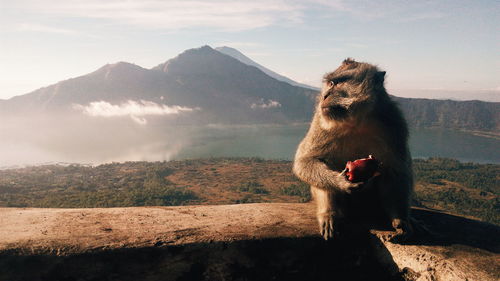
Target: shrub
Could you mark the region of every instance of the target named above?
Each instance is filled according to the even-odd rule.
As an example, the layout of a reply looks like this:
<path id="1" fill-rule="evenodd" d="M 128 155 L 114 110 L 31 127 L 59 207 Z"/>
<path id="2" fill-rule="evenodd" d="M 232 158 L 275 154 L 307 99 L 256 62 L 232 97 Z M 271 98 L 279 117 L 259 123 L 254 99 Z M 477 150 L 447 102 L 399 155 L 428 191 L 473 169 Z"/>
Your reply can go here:
<path id="1" fill-rule="evenodd" d="M 293 184 L 286 186 L 282 187 L 280 190 L 281 194 L 287 195 L 290 196 L 297 196 L 301 198 L 301 202 L 307 202 L 311 200 L 310 188 L 307 184 L 301 182 L 301 183 L 297 184 Z"/>
<path id="2" fill-rule="evenodd" d="M 242 192 L 249 192 L 255 194 L 268 194 L 269 192 L 267 189 L 263 188 L 263 185 L 255 181 L 250 181 L 234 188 L 234 190 L 236 190 Z"/>

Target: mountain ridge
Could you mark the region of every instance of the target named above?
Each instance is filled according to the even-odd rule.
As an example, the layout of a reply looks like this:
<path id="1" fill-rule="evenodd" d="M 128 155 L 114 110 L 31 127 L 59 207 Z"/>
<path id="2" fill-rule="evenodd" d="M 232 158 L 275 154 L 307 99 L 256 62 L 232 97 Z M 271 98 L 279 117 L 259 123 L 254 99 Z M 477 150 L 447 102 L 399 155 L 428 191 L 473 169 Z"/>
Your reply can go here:
<path id="1" fill-rule="evenodd" d="M 295 86 L 306 88 L 313 90 L 319 90 L 319 88 L 315 87 L 305 84 L 294 81 L 263 66 L 249 58 L 240 52 L 236 49 L 225 46 L 221 46 L 214 49 L 224 54 L 232 57 L 237 59 L 241 62 L 248 65 L 255 66 L 266 74 L 280 81 L 282 81 Z"/>

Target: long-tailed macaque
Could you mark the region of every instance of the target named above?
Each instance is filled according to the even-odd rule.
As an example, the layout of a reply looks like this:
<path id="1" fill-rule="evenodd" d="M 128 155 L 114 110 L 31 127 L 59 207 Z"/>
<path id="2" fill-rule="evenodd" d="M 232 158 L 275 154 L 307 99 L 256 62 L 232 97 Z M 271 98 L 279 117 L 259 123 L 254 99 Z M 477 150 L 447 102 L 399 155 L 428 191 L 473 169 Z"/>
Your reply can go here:
<path id="1" fill-rule="evenodd" d="M 317 216 L 321 235 L 327 240 L 338 235 L 343 222 L 352 217 L 364 217 L 368 219 L 377 216 L 387 218 L 399 237 L 406 237 L 411 231 L 409 216 L 409 206 L 413 185 L 412 164 L 408 144 L 408 131 L 406 122 L 401 112 L 386 92 L 384 85 L 385 71 L 381 71 L 375 66 L 367 63 L 357 62 L 352 59 L 346 59 L 338 69 L 324 76 L 324 85 L 318 98 L 315 113 L 309 131 L 300 144 L 296 153 L 293 168 L 294 173 L 302 180 L 311 185 L 311 191 L 317 205 Z M 366 157 L 371 155 L 382 162 L 378 175 L 360 183 L 354 183 L 347 180 L 344 171 L 347 162 Z"/>

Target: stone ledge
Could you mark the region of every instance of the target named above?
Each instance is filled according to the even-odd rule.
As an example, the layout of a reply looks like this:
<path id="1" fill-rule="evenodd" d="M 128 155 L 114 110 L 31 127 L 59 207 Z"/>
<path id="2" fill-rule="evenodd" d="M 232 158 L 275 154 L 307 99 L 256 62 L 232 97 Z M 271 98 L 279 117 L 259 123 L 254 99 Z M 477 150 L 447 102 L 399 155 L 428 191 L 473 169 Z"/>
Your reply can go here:
<path id="1" fill-rule="evenodd" d="M 68 209 L 0 208 L 0 280 L 253 280 L 377 280 L 464 280 L 500 280 L 500 227 L 460 217 L 418 209 L 413 210 L 414 217 L 429 227 L 435 234 L 421 237 L 404 245 L 387 242 L 388 232 L 382 231 L 356 234 L 328 244 L 318 236 L 313 204 L 259 204 L 238 205 L 88 209 Z"/>

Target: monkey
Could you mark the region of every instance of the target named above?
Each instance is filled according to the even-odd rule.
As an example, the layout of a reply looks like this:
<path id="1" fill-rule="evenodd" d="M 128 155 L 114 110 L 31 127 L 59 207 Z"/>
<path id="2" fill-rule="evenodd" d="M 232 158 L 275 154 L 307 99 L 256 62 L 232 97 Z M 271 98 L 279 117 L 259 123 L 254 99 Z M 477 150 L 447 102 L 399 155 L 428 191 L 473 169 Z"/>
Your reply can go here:
<path id="1" fill-rule="evenodd" d="M 406 239 L 412 232 L 409 215 L 410 197 L 413 191 L 412 159 L 409 151 L 408 142 L 409 133 L 406 121 L 401 111 L 388 94 L 384 85 L 386 71 L 379 70 L 377 66 L 347 58 L 337 69 L 324 75 L 322 88 L 317 98 L 315 110 L 309 129 L 297 149 L 293 163 L 293 172 L 301 180 L 309 184 L 312 196 L 317 206 L 317 218 L 321 235 L 326 240 L 339 236 L 342 231 L 342 225 L 352 218 L 375 219 L 379 214 L 395 231 L 394 238 Z M 379 175 L 359 184 L 346 180 L 345 169 L 346 162 L 366 157 L 372 155 L 382 162 Z"/>

